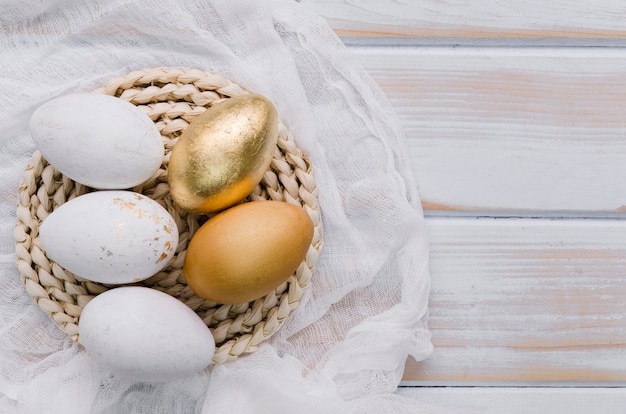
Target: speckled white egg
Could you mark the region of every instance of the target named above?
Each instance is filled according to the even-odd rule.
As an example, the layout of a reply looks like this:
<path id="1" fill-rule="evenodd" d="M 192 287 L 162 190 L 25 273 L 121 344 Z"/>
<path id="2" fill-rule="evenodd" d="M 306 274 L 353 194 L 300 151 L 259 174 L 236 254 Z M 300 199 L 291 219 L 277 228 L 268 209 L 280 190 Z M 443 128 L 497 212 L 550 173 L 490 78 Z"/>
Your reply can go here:
<path id="1" fill-rule="evenodd" d="M 176 223 L 168 211 L 155 201 L 137 192 L 118 190 L 92 192 L 75 198 L 63 204 L 44 219 L 40 227 L 39 234 L 40 243 L 49 258 L 79 277 L 96 282 L 120 284 L 135 282 L 148 278 L 164 268 L 174 256 L 178 243 L 178 231 Z"/>
<path id="2" fill-rule="evenodd" d="M 122 377 L 145 382 L 163 382 L 191 375 L 204 369 L 210 365 L 215 349 L 214 339 L 209 329 L 197 314 L 181 302 L 165 293 L 147 287 L 119 287 L 107 291 L 97 296 L 88 303 L 83 310 L 79 322 L 79 340 L 89 354 L 104 368 Z"/>
<path id="3" fill-rule="evenodd" d="M 92 93 L 66 95 L 49 101 L 36 109 L 30 120 L 29 129 L 34 142 L 43 155 L 54 167 L 74 181 L 99 189 L 127 189 L 142 183 L 152 177 L 161 165 L 164 154 L 164 148 L 161 136 L 155 124 L 144 112 L 134 105 L 117 97 Z"/>

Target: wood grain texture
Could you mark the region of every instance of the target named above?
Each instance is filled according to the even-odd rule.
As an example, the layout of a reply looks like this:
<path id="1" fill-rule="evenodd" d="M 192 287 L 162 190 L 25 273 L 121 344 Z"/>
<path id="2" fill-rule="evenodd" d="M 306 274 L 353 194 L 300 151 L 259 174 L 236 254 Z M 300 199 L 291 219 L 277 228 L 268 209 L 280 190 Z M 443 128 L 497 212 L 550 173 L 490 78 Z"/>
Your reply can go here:
<path id="1" fill-rule="evenodd" d="M 446 0 L 415 0 L 402 2 L 389 0 L 301 0 L 302 6 L 323 16 L 340 36 L 383 38 L 395 37 L 414 38 L 421 42 L 430 38 L 479 39 L 483 38 L 538 39 L 558 38 L 563 39 L 626 39 L 626 5 L 618 0 L 601 0 L 592 2 L 585 0 L 528 0 L 523 2 L 512 0 L 495 1 L 491 0 L 464 1 Z"/>
<path id="2" fill-rule="evenodd" d="M 570 388 L 555 389 L 535 388 L 458 388 L 399 388 L 398 394 L 429 404 L 455 410 L 457 414 L 466 410 L 484 414 L 538 414 L 545 413 L 558 414 L 562 413 L 573 414 L 609 414 L 622 413 L 626 404 L 626 389 Z"/>
<path id="3" fill-rule="evenodd" d="M 408 384 L 429 385 L 506 385 L 537 384 L 560 385 L 603 384 L 626 385 L 626 223 L 618 220 L 442 219 L 430 219 L 432 288 L 430 299 L 430 322 L 435 350 L 430 359 L 419 363 L 408 361 L 404 379 Z"/>
<path id="4" fill-rule="evenodd" d="M 434 212 L 496 216 L 509 215 L 593 216 L 621 217 L 625 214 L 626 194 L 626 74 L 626 49 L 548 48 L 395 48 L 369 47 L 350 49 L 379 84 L 395 108 L 406 131 L 410 155 L 425 209 Z"/>
<path id="5" fill-rule="evenodd" d="M 430 322 L 435 350 L 430 360 L 407 363 L 403 387 L 397 393 L 451 408 L 491 413 L 534 413 L 538 412 L 599 413 L 621 412 L 626 402 L 625 389 L 579 387 L 590 385 L 601 387 L 626 386 L 626 201 L 626 4 L 616 0 L 580 0 L 478 1 L 428 0 L 401 2 L 386 0 L 301 0 L 302 6 L 324 16 L 390 98 L 406 131 L 409 150 L 425 212 L 430 216 L 432 289 L 430 300 Z M 536 385 L 567 388 L 500 388 Z M 541 219 L 514 219 L 515 215 Z"/>

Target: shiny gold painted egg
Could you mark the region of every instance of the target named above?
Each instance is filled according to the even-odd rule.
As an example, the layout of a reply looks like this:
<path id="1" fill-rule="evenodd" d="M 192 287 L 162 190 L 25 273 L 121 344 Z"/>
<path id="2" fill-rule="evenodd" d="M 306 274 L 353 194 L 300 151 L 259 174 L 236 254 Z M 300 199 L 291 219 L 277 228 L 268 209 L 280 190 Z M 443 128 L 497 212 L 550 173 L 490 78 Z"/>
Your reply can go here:
<path id="1" fill-rule="evenodd" d="M 187 284 L 197 295 L 214 302 L 224 304 L 237 304 L 249 302 L 262 297 L 274 290 L 294 273 L 305 258 L 314 234 L 314 225 L 304 208 L 284 202 L 263 200 L 244 203 L 228 209 L 211 218 L 201 226 L 191 239 L 185 255 L 183 270 Z"/>
<path id="2" fill-rule="evenodd" d="M 276 107 L 266 98 L 256 93 L 229 98 L 209 108 L 190 123 L 179 138 L 171 153 L 168 169 L 168 180 L 172 197 L 176 204 L 184 210 L 196 213 L 207 213 L 219 211 L 235 204 L 245 198 L 261 180 L 269 167 L 277 144 L 278 117 Z"/>

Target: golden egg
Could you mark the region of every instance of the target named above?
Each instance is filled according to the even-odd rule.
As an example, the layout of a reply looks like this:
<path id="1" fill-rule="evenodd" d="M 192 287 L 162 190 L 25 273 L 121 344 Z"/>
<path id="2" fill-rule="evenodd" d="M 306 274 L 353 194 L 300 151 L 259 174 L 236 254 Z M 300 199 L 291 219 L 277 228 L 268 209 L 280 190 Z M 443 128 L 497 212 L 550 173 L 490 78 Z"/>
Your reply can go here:
<path id="1" fill-rule="evenodd" d="M 203 224 L 191 239 L 186 252 L 183 270 L 187 283 L 196 294 L 211 301 L 224 304 L 234 304 L 245 303 L 264 296 L 272 291 L 289 278 L 303 261 L 313 237 L 314 225 L 304 209 L 285 202 L 277 201 L 255 201 L 241 204 L 223 211 Z"/>
<path id="2" fill-rule="evenodd" d="M 260 95 L 250 94 L 231 98 L 223 101 L 208 109 L 189 124 L 180 137 L 171 152 L 168 170 L 168 180 L 172 197 L 176 204 L 184 210 L 197 213 L 206 213 L 219 211 L 235 204 L 245 198 L 262 179 L 271 162 L 277 144 L 278 115 L 275 107 L 268 99 Z"/>

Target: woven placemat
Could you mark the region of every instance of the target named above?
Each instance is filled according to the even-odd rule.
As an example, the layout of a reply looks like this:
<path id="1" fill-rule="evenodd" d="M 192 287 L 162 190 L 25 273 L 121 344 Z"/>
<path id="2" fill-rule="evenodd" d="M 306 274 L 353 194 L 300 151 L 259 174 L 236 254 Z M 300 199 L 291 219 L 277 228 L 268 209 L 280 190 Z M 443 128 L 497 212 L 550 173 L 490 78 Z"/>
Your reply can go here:
<path id="1" fill-rule="evenodd" d="M 297 147 L 290 133 L 280 121 L 278 142 L 272 162 L 262 181 L 246 200 L 279 200 L 302 206 L 311 218 L 315 228 L 314 237 L 305 259 L 291 277 L 273 292 L 253 302 L 237 305 L 224 305 L 207 301 L 199 297 L 187 286 L 182 270 L 186 248 L 191 237 L 208 217 L 189 213 L 178 208 L 171 199 L 167 179 L 167 168 L 170 152 L 183 130 L 194 118 L 216 102 L 249 92 L 237 84 L 219 75 L 200 70 L 181 68 L 152 68 L 133 72 L 110 81 L 94 92 L 116 96 L 135 104 L 147 113 L 157 126 L 163 138 L 166 153 L 161 168 L 146 182 L 132 189 L 157 201 L 174 217 L 179 229 L 179 247 L 173 260 L 163 271 L 135 285 L 147 286 L 167 293 L 183 302 L 197 313 L 212 331 L 216 342 L 216 350 L 213 363 L 222 363 L 255 350 L 259 344 L 275 333 L 298 304 L 309 283 L 322 243 L 321 225 L 316 183 L 312 174 L 310 161 Z M 114 286 L 82 280 L 49 259 L 39 243 L 38 230 L 41 222 L 53 211 L 68 200 L 94 190 L 71 180 L 49 165 L 39 152 L 35 151 L 20 184 L 15 233 L 18 271 L 28 293 L 39 307 L 45 311 L 60 328 L 78 342 L 78 323 L 83 308 L 92 298 Z"/>

